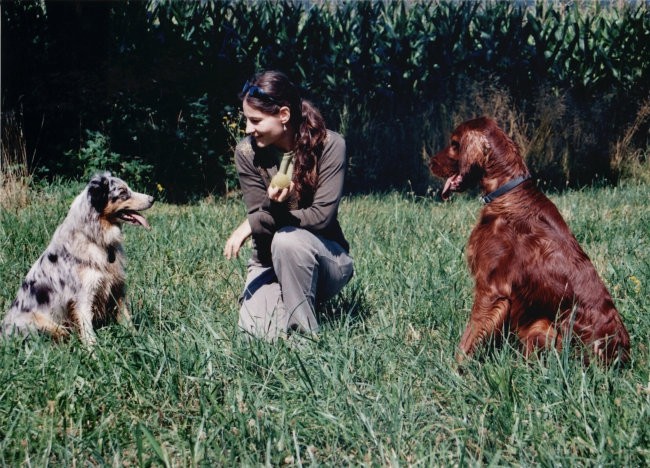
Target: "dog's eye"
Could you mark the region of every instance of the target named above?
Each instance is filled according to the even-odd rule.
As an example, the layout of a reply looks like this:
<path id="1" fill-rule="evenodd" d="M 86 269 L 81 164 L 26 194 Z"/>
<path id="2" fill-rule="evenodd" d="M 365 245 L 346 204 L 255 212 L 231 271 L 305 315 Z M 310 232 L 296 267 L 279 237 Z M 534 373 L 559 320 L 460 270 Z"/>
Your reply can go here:
<path id="1" fill-rule="evenodd" d="M 113 191 L 112 201 L 115 202 L 118 200 L 125 200 L 129 198 L 129 194 L 127 189 L 121 188 L 122 189 L 117 189 L 114 193 Z"/>
<path id="2" fill-rule="evenodd" d="M 459 142 L 457 141 L 452 141 L 451 144 L 452 149 L 457 150 L 459 150 L 460 146 Z"/>

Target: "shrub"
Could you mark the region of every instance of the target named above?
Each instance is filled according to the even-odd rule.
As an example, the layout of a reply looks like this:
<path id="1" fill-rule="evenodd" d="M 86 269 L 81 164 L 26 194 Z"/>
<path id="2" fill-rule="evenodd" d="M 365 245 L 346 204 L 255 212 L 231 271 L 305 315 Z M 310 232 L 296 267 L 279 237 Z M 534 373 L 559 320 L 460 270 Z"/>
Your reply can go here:
<path id="1" fill-rule="evenodd" d="M 87 130 L 85 144 L 77 152 L 69 151 L 65 153 L 74 169 L 74 174 L 80 174 L 84 180 L 88 179 L 98 172 L 109 171 L 115 175 L 128 181 L 134 186 L 148 186 L 153 182 L 151 177 L 153 166 L 147 164 L 136 158 L 129 158 L 112 151 L 110 147 L 110 138 L 98 131 Z"/>

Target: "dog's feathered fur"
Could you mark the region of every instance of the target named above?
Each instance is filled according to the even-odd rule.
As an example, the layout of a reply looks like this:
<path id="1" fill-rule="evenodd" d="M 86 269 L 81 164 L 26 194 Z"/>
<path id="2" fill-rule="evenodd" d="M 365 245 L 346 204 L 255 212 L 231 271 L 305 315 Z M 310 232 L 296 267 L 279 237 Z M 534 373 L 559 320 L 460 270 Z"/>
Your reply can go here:
<path id="1" fill-rule="evenodd" d="M 116 319 L 130 323 L 130 316 L 125 303 L 125 264 L 121 226 L 124 222 L 149 227 L 147 220 L 137 212 L 151 208 L 154 197 L 132 191 L 124 181 L 106 172 L 92 178 L 84 190 L 75 198 L 65 219 L 56 230 L 48 247 L 30 269 L 2 323 L 3 335 L 19 332 L 25 335 L 37 331 L 46 333 L 57 339 L 65 337 L 74 329 L 78 331 L 81 339 L 87 346 L 96 343 L 94 328 Z"/>
<path id="2" fill-rule="evenodd" d="M 606 287 L 555 206 L 529 179 L 484 206 L 467 245 L 467 259 L 475 281 L 475 296 L 470 318 L 460 342 L 458 360 L 472 353 L 481 341 L 505 328 L 515 332 L 524 346 L 527 355 L 537 346 L 561 346 L 564 337 L 581 341 L 596 356 L 606 363 L 628 360 L 630 346 L 628 333 Z M 491 193 L 510 181 L 527 177 L 529 173 L 515 143 L 491 119 L 483 117 L 465 122 L 453 131 L 450 145 L 431 157 L 429 165 L 433 174 L 447 179 L 442 192 L 443 199 L 478 183 L 483 193 Z"/>

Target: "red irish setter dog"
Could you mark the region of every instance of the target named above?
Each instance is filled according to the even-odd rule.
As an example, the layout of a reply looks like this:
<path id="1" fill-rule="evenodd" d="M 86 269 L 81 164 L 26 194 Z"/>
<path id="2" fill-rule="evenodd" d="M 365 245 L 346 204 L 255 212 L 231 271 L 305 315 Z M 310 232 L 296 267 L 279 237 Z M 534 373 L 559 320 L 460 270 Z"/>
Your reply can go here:
<path id="1" fill-rule="evenodd" d="M 470 318 L 460 342 L 457 358 L 459 362 L 471 355 L 482 341 L 505 330 L 513 331 L 522 342 L 524 354 L 528 355 L 537 347 L 555 347 L 560 350 L 564 338 L 582 342 L 591 353 L 607 364 L 629 360 L 629 336 L 609 293 L 588 257 L 580 246 L 554 204 L 537 189 L 515 143 L 491 119 L 484 117 L 464 122 L 453 131 L 450 144 L 431 158 L 429 164 L 433 174 L 446 179 L 441 197 L 446 200 L 452 192 L 461 191 L 477 184 L 485 195 L 483 199 L 485 204 L 467 245 L 467 258 L 475 283 L 474 301 Z"/>

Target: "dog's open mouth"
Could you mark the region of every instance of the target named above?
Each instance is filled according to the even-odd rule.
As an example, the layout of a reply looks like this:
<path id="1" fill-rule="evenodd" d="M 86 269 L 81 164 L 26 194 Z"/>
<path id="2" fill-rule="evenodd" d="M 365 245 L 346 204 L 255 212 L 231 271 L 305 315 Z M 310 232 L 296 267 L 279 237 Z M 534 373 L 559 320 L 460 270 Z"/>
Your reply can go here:
<path id="1" fill-rule="evenodd" d="M 150 226 L 145 217 L 136 211 L 130 210 L 121 210 L 115 215 L 118 219 L 124 222 L 135 225 L 140 225 L 147 229 L 150 229 Z"/>
<path id="2" fill-rule="evenodd" d="M 457 174 L 448 178 L 445 182 L 443 189 L 441 193 L 441 198 L 444 200 L 448 200 L 453 192 L 459 191 L 460 188 L 463 181 L 463 175 Z"/>

